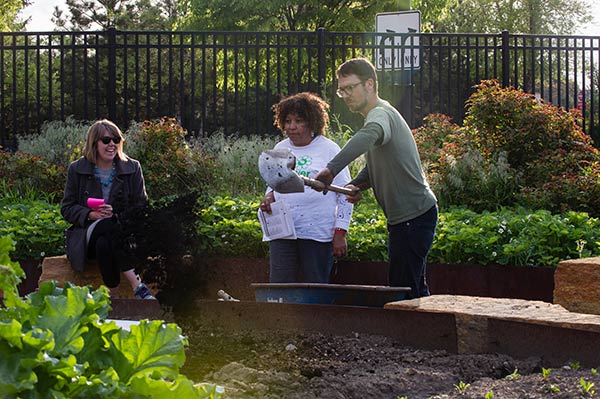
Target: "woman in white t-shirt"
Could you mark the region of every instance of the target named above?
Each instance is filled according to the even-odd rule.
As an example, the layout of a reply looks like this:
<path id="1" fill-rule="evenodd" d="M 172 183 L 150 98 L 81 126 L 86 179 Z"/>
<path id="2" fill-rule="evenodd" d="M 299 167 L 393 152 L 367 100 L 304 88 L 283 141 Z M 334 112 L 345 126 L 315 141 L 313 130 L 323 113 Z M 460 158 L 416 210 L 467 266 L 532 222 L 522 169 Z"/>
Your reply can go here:
<path id="1" fill-rule="evenodd" d="M 329 283 L 334 257 L 343 257 L 347 251 L 346 235 L 352 214 L 353 205 L 346 201 L 345 195 L 329 191 L 326 195 L 311 189 L 298 193 L 280 194 L 269 187 L 264 198 L 259 205 L 263 212 L 271 212 L 270 204 L 276 201 L 285 201 L 292 214 L 296 239 L 276 239 L 270 241 L 270 283 L 291 283 L 295 282 L 316 283 Z M 312 178 L 340 151 L 340 147 L 334 142 L 324 136 L 329 120 L 327 103 L 315 94 L 303 92 L 285 98 L 273 106 L 274 114 L 274 124 L 288 137 L 276 145 L 275 149 L 288 149 L 297 157 L 295 170 L 298 174 Z M 342 187 L 350 181 L 350 171 L 346 168 L 337 175 L 333 183 Z"/>

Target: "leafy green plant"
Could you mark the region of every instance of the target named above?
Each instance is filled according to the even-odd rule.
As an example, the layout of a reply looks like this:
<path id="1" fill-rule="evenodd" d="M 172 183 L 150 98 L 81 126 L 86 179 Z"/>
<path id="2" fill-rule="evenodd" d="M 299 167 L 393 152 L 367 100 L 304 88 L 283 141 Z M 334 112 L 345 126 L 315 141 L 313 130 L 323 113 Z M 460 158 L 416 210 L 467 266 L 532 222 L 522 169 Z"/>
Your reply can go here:
<path id="1" fill-rule="evenodd" d="M 505 377 L 506 379 L 510 380 L 514 380 L 520 378 L 520 373 L 519 375 L 518 370 L 516 367 L 513 372 Z"/>
<path id="2" fill-rule="evenodd" d="M 574 361 L 569 363 L 569 367 L 574 370 L 579 370 L 581 366 L 579 362 L 578 361 Z"/>
<path id="3" fill-rule="evenodd" d="M 106 320 L 110 307 L 107 287 L 92 292 L 88 287 L 79 287 L 66 283 L 64 288 L 58 288 L 55 282 L 43 282 L 38 291 L 22 298 L 17 295 L 16 286 L 23 274 L 18 265 L 10 260 L 8 255 L 12 244 L 7 237 L 0 237 L 0 288 L 6 296 L 0 310 L 0 352 L 4 360 L 0 366 L 0 391 L 11 397 L 48 397 L 77 398 L 90 397 L 153 398 L 175 397 L 182 398 L 215 398 L 219 396 L 220 389 L 213 385 L 197 385 L 178 372 L 185 360 L 185 348 L 187 341 L 176 324 L 166 324 L 161 321 L 143 321 L 126 331 Z"/>
<path id="4" fill-rule="evenodd" d="M 552 393 L 557 393 L 561 392 L 560 388 L 558 386 L 551 384 L 546 387 L 545 386 L 545 391 Z"/>
<path id="5" fill-rule="evenodd" d="M 463 393 L 470 387 L 470 383 L 466 383 L 461 380 L 458 384 L 454 384 L 454 386 L 455 390 L 462 394 Z"/>
<path id="6" fill-rule="evenodd" d="M 486 399 L 492 399 L 494 396 L 493 390 L 491 390 L 487 392 L 484 397 Z"/>
<path id="7" fill-rule="evenodd" d="M 594 377 L 595 376 L 598 374 L 597 369 L 593 368 L 591 369 L 591 373 Z"/>
<path id="8" fill-rule="evenodd" d="M 553 369 L 547 368 L 542 368 L 542 376 L 544 380 L 547 380 L 552 370 Z"/>
<path id="9" fill-rule="evenodd" d="M 591 382 L 586 380 L 582 377 L 579 381 L 580 386 L 580 390 L 584 396 L 585 397 L 590 397 L 594 396 L 595 392 L 593 388 L 595 384 Z"/>
<path id="10" fill-rule="evenodd" d="M 262 242 L 262 233 L 257 216 L 257 212 L 259 204 L 259 199 L 245 199 L 226 197 L 215 197 L 212 204 L 198 211 L 196 226 L 196 232 L 199 239 L 200 253 L 236 256 L 263 257 L 268 253 L 268 246 Z"/>
<path id="11" fill-rule="evenodd" d="M 64 253 L 64 231 L 69 225 L 62 216 L 58 206 L 42 201 L 33 200 L 7 204 L 0 200 L 0 236 L 10 236 L 16 243 L 16 250 L 13 256 L 16 260 L 39 259 L 45 256 L 59 255 Z"/>
<path id="12" fill-rule="evenodd" d="M 600 252 L 600 223 L 598 219 L 589 217 L 586 213 L 568 212 L 563 215 L 554 215 L 544 210 L 532 211 L 523 208 L 509 209 L 502 209 L 496 212 L 483 212 L 479 214 L 473 211 L 461 208 L 452 208 L 446 212 L 441 212 L 433 246 L 428 258 L 431 263 L 469 263 L 484 264 L 493 263 L 520 266 L 530 265 L 549 266 L 556 266 L 560 260 L 577 258 L 582 254 L 587 257 Z M 583 240 L 587 243 L 585 247 L 581 247 Z"/>

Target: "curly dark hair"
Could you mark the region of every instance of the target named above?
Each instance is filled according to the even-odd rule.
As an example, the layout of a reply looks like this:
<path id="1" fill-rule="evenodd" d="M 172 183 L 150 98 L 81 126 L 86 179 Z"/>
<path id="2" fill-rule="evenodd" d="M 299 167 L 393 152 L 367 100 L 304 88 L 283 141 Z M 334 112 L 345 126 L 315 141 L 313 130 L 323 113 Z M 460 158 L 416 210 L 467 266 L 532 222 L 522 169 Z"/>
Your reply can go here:
<path id="1" fill-rule="evenodd" d="M 329 122 L 329 117 L 328 113 L 329 105 L 322 99 L 315 94 L 308 92 L 303 92 L 283 98 L 279 103 L 272 105 L 274 113 L 274 125 L 283 132 L 286 120 L 289 114 L 293 114 L 306 120 L 309 126 L 315 135 L 324 135 Z"/>

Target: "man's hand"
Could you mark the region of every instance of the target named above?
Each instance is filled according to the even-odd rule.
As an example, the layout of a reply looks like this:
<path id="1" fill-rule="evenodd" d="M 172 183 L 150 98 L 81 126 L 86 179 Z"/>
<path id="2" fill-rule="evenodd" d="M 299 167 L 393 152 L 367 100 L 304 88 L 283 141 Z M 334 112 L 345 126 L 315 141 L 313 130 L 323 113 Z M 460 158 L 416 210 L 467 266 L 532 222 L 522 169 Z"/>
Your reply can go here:
<path id="1" fill-rule="evenodd" d="M 327 168 L 323 168 L 315 177 L 315 180 L 318 180 L 322 182 L 326 185 L 330 185 L 333 182 L 334 176 L 331 171 Z"/>
<path id="2" fill-rule="evenodd" d="M 354 194 L 350 195 L 346 194 L 346 200 L 350 203 L 354 204 L 358 202 L 362 199 L 362 193 L 360 189 L 358 187 L 351 184 L 347 184 L 345 187 L 350 189 L 354 191 Z"/>

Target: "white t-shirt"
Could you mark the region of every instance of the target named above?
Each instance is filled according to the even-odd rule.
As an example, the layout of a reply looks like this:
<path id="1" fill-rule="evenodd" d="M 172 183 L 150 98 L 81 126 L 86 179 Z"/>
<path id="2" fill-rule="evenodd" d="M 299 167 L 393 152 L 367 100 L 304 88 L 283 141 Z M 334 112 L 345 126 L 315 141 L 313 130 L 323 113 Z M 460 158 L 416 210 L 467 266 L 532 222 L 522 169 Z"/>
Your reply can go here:
<path id="1" fill-rule="evenodd" d="M 293 193 L 283 194 L 275 192 L 275 201 L 285 201 L 291 210 L 297 237 L 303 239 L 310 239 L 321 242 L 329 242 L 333 240 L 334 228 L 341 228 L 348 231 L 353 208 L 353 204 L 346 202 L 345 195 L 330 191 L 325 195 L 306 186 L 303 193 Z M 296 172 L 301 175 L 314 178 L 340 150 L 339 145 L 327 138 L 320 135 L 314 138 L 309 145 L 299 147 L 294 145 L 288 138 L 276 144 L 275 149 L 289 148 L 296 158 Z M 350 181 L 350 174 L 348 168 L 344 168 L 334 179 L 333 184 L 343 186 Z M 274 191 L 268 187 L 267 192 Z"/>

